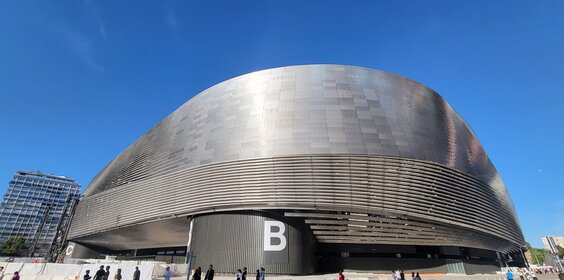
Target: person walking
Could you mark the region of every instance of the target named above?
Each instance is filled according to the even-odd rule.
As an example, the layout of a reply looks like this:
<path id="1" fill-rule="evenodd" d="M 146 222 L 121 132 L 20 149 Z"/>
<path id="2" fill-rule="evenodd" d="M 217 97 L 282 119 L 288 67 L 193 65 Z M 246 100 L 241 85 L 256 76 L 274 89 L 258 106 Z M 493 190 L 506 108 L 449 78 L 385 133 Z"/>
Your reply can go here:
<path id="1" fill-rule="evenodd" d="M 89 274 L 90 272 L 90 270 L 86 270 L 85 273 L 84 277 L 83 275 L 83 280 L 89 280 L 92 278 Z"/>
<path id="2" fill-rule="evenodd" d="M 214 276 L 214 272 L 213 265 L 210 264 L 209 268 L 206 273 L 204 280 L 213 280 Z"/>
<path id="3" fill-rule="evenodd" d="M 256 278 L 254 279 L 259 280 L 260 280 L 260 271 L 258 268 L 256 271 Z"/>
<path id="4" fill-rule="evenodd" d="M 418 272 L 417 271 L 415 278 L 415 280 L 422 280 Z"/>
<path id="5" fill-rule="evenodd" d="M 133 274 L 133 280 L 140 280 L 140 271 L 137 265 Z"/>
<path id="6" fill-rule="evenodd" d="M 102 280 L 108 280 L 109 278 L 110 270 L 110 266 L 106 266 L 106 269 L 102 278 Z"/>
<path id="7" fill-rule="evenodd" d="M 192 280 L 201 280 L 201 267 L 197 267 L 199 268 L 196 268 L 195 272 L 192 278 Z"/>
<path id="8" fill-rule="evenodd" d="M 506 273 L 507 280 L 512 280 L 514 279 L 513 274 L 511 270 L 508 270 Z"/>
<path id="9" fill-rule="evenodd" d="M 415 272 L 412 272 L 411 279 L 411 280 L 415 280 Z"/>
<path id="10" fill-rule="evenodd" d="M 260 273 L 259 280 L 265 280 L 265 270 L 262 266 L 260 269 Z"/>
<path id="11" fill-rule="evenodd" d="M 246 280 L 247 274 L 247 267 L 244 267 L 243 269 L 242 276 L 242 280 Z"/>
<path id="12" fill-rule="evenodd" d="M 236 274 L 236 280 L 242 280 L 242 273 L 241 269 L 238 269 L 237 273 Z"/>
<path id="13" fill-rule="evenodd" d="M 401 270 L 400 273 L 400 278 L 401 280 L 405 280 L 405 275 L 403 270 Z"/>
<path id="14" fill-rule="evenodd" d="M 343 273 L 343 270 L 340 270 L 338 276 L 338 280 L 345 280 L 345 277 Z"/>
<path id="15" fill-rule="evenodd" d="M 99 269 L 94 276 L 93 280 L 103 280 L 104 274 L 105 274 L 104 267 L 102 264 Z"/>
<path id="16" fill-rule="evenodd" d="M 115 275 L 114 276 L 114 280 L 121 280 L 122 278 L 121 271 L 122 270 L 118 268 Z"/>
<path id="17" fill-rule="evenodd" d="M 2 266 L 0 266 L 0 280 L 2 280 L 3 277 L 5 272 L 4 269 L 4 267 Z"/>
<path id="18" fill-rule="evenodd" d="M 11 278 L 11 280 L 20 280 L 19 272 L 17 271 L 16 271 Z"/>
<path id="19" fill-rule="evenodd" d="M 166 267 L 166 269 L 164 275 L 164 280 L 170 280 L 171 276 L 171 274 L 170 267 Z"/>

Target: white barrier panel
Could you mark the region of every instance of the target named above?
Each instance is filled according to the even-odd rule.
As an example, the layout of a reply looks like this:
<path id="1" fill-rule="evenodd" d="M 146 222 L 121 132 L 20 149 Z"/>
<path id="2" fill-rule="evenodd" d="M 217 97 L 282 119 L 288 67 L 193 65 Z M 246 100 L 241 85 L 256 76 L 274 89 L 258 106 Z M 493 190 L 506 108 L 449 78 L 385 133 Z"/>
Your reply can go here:
<path id="1" fill-rule="evenodd" d="M 79 274 L 82 268 L 82 265 L 69 264 L 47 263 L 41 273 L 35 277 L 35 280 L 74 280 Z"/>
<path id="2" fill-rule="evenodd" d="M 177 272 L 178 270 L 179 276 L 181 275 L 185 275 L 187 273 L 188 265 L 189 264 L 176 264 L 175 263 L 176 267 Z M 208 268 L 206 268 L 202 268 L 202 270 L 204 270 Z"/>
<path id="3" fill-rule="evenodd" d="M 187 264 L 171 264 L 161 263 L 157 263 L 155 264 L 155 268 L 153 271 L 153 275 L 156 277 L 163 277 L 164 274 L 166 270 L 166 267 L 170 267 L 171 275 L 172 277 L 176 277 L 187 274 Z"/>
<path id="4" fill-rule="evenodd" d="M 46 264 L 44 263 L 24 263 L 20 270 L 20 280 L 34 280 L 36 276 L 41 274 Z"/>
<path id="5" fill-rule="evenodd" d="M 108 280 L 114 280 L 117 270 L 121 269 L 122 280 L 132 279 L 137 266 L 140 271 L 140 280 L 152 280 L 153 275 L 161 278 L 164 274 L 166 265 L 156 265 L 152 263 L 144 262 L 138 265 L 136 261 L 128 261 L 123 263 L 105 262 L 86 264 L 68 264 L 46 263 L 0 263 L 0 265 L 5 267 L 3 280 L 9 280 L 12 276 L 14 272 L 19 271 L 21 280 L 82 280 L 86 270 L 90 270 L 90 276 L 93 277 L 101 265 L 106 266 L 110 265 L 110 274 Z M 174 265 L 170 265 L 172 270 L 176 271 L 179 269 Z"/>
<path id="6" fill-rule="evenodd" d="M 163 277 L 166 270 L 166 264 L 155 264 L 153 268 L 153 272 L 152 272 L 154 277 Z"/>
<path id="7" fill-rule="evenodd" d="M 14 272 L 16 271 L 20 271 L 20 270 L 23 265 L 23 263 L 7 263 L 7 264 L 5 267 L 5 273 L 3 279 L 10 279 Z"/>
<path id="8" fill-rule="evenodd" d="M 3 275 L 7 272 L 6 269 L 6 268 L 8 264 L 7 262 L 0 261 L 0 267 L 3 267 L 4 268 L 2 272 L 0 272 L 0 278 L 3 278 Z"/>

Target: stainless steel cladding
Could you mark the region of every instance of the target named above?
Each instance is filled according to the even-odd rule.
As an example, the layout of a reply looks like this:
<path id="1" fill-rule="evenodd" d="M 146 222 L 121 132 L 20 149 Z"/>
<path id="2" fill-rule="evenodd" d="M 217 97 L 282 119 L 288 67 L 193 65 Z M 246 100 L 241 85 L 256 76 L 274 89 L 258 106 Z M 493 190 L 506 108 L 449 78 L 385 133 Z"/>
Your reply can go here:
<path id="1" fill-rule="evenodd" d="M 288 217 L 300 217 L 309 225 L 318 242 L 463 246 L 508 252 L 525 244 L 513 206 L 503 182 L 473 133 L 458 114 L 434 91 L 414 81 L 395 75 L 365 68 L 339 65 L 305 65 L 264 70 L 234 78 L 207 89 L 190 100 L 135 142 L 103 169 L 89 185 L 77 209 L 69 238 L 87 242 L 89 235 L 168 218 L 226 211 L 280 209 Z"/>
<path id="2" fill-rule="evenodd" d="M 248 272 L 253 275 L 256 267 L 251 265 L 255 264 L 264 267 L 269 274 L 310 274 L 315 272 L 315 239 L 312 233 L 304 224 L 274 213 L 251 211 L 239 211 L 232 213 L 225 213 L 197 216 L 194 220 L 194 227 L 192 240 L 193 248 L 193 256 L 191 262 L 194 267 L 206 267 L 210 264 L 214 265 L 217 271 L 226 272 L 234 272 L 238 269 L 247 266 L 252 269 Z M 263 250 L 264 238 L 263 232 L 265 223 L 271 221 L 282 223 L 284 230 L 282 234 L 285 242 L 280 250 Z M 248 279 L 255 279 L 249 275 Z"/>

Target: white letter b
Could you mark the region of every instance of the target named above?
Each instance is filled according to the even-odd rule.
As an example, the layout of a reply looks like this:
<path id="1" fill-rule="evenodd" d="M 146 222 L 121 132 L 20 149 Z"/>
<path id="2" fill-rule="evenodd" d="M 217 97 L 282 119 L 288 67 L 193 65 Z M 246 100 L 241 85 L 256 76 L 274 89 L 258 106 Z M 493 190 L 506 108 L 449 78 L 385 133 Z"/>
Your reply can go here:
<path id="1" fill-rule="evenodd" d="M 285 230 L 285 226 L 282 222 L 276 221 L 264 221 L 264 251 L 281 251 L 286 248 L 287 241 L 284 235 Z M 280 243 L 274 246 L 271 242 L 274 237 L 280 240 Z M 279 231 L 273 232 L 272 230 L 273 227 L 277 227 Z"/>

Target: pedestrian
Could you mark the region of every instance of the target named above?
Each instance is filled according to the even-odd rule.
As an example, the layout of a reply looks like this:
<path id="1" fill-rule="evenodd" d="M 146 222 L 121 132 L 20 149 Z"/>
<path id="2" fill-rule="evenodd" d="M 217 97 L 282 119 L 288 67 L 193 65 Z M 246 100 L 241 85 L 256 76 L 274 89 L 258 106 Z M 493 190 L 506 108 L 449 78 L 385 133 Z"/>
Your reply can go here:
<path id="1" fill-rule="evenodd" d="M 110 270 L 110 266 L 106 266 L 106 269 L 102 278 L 102 280 L 108 280 L 109 278 Z"/>
<path id="2" fill-rule="evenodd" d="M 4 267 L 2 266 L 0 266 L 0 280 L 2 280 L 2 279 L 4 275 Z"/>
<path id="3" fill-rule="evenodd" d="M 343 273 L 343 270 L 340 270 L 338 276 L 338 280 L 345 280 L 345 277 Z"/>
<path id="4" fill-rule="evenodd" d="M 11 278 L 11 280 L 20 280 L 19 272 L 17 271 L 16 271 Z"/>
<path id="5" fill-rule="evenodd" d="M 259 280 L 265 280 L 265 270 L 262 266 L 260 269 L 260 273 Z"/>
<path id="6" fill-rule="evenodd" d="M 104 266 L 102 264 L 97 272 L 96 270 L 95 276 L 94 274 L 93 280 L 103 280 L 103 276 L 105 272 L 104 270 Z"/>
<path id="7" fill-rule="evenodd" d="M 395 271 L 392 271 L 392 280 L 400 280 L 396 278 L 396 274 Z"/>
<path id="8" fill-rule="evenodd" d="M 513 274 L 511 270 L 508 270 L 506 273 L 507 280 L 513 280 L 514 276 L 513 278 Z"/>
<path id="9" fill-rule="evenodd" d="M 209 268 L 206 273 L 204 280 L 213 280 L 214 278 L 214 272 L 213 265 L 210 264 Z"/>
<path id="10" fill-rule="evenodd" d="M 247 267 L 244 267 L 243 269 L 242 276 L 242 280 L 246 280 L 247 274 Z"/>
<path id="11" fill-rule="evenodd" d="M 197 267 L 199 268 L 196 268 L 195 272 L 192 278 L 192 280 L 201 280 L 201 267 Z"/>
<path id="12" fill-rule="evenodd" d="M 85 273 L 84 277 L 83 275 L 83 280 L 89 280 L 92 278 L 89 274 L 90 272 L 90 270 L 86 270 Z"/>
<path id="13" fill-rule="evenodd" d="M 258 268 L 256 271 L 256 280 L 260 280 L 260 271 Z"/>
<path id="14" fill-rule="evenodd" d="M 415 278 L 415 280 L 422 280 L 418 272 L 417 271 Z"/>
<path id="15" fill-rule="evenodd" d="M 415 280 L 415 273 L 413 272 L 412 271 L 411 280 Z"/>
<path id="16" fill-rule="evenodd" d="M 237 273 L 236 274 L 236 280 L 242 280 L 242 273 L 241 269 L 238 269 Z"/>
<path id="17" fill-rule="evenodd" d="M 404 272 L 402 269 L 400 272 L 400 276 L 401 280 L 405 280 L 405 277 Z"/>
<path id="18" fill-rule="evenodd" d="M 116 274 L 114 276 L 114 280 L 121 280 L 122 278 L 121 271 L 122 270 L 118 268 Z"/>
<path id="19" fill-rule="evenodd" d="M 395 279 L 397 280 L 401 280 L 401 275 L 399 270 L 398 268 L 395 272 Z"/>
<path id="20" fill-rule="evenodd" d="M 138 267 L 139 266 L 136 266 L 133 276 L 133 280 L 140 280 L 140 271 Z"/>
<path id="21" fill-rule="evenodd" d="M 171 274 L 170 267 L 166 267 L 166 269 L 164 275 L 164 280 L 170 280 L 171 276 Z"/>

